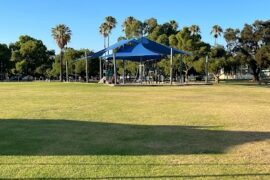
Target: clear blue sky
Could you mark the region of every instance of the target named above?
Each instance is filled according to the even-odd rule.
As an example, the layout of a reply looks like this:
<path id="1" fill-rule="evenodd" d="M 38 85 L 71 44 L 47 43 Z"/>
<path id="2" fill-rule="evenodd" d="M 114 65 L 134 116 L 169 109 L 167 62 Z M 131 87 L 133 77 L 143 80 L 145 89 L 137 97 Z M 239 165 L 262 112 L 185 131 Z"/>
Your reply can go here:
<path id="1" fill-rule="evenodd" d="M 58 51 L 54 41 L 51 36 L 51 28 L 58 24 L 63 23 L 69 26 L 73 33 L 71 43 L 67 46 L 79 49 L 82 48 L 88 48 L 94 50 L 100 50 L 103 46 L 103 39 L 98 30 L 99 25 L 103 22 L 104 17 L 110 15 L 115 17 L 118 22 L 117 28 L 113 32 L 111 42 L 115 42 L 118 37 L 123 34 L 121 30 L 121 25 L 124 19 L 129 16 L 133 16 L 139 20 L 143 20 L 153 17 L 157 18 L 160 24 L 173 19 L 179 23 L 180 28 L 194 24 L 199 25 L 201 29 L 203 40 L 212 44 L 214 40 L 210 34 L 211 27 L 216 24 L 220 25 L 225 29 L 229 27 L 236 28 L 241 28 L 246 23 L 253 23 L 255 19 L 266 20 L 270 19 L 270 0 L 223 0 L 218 1 L 214 0 L 200 0 L 196 1 L 182 0 L 89 0 L 0 0 L 0 43 L 6 43 L 15 42 L 19 36 L 27 34 L 43 41 L 46 46 L 50 49 L 54 49 Z M 224 40 L 220 39 L 219 43 L 224 43 Z"/>

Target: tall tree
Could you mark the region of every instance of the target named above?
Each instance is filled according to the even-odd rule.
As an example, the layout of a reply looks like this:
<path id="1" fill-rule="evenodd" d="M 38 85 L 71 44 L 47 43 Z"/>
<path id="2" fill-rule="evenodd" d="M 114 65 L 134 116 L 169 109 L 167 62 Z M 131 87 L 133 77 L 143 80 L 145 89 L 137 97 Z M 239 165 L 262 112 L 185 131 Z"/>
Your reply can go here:
<path id="1" fill-rule="evenodd" d="M 178 27 L 178 23 L 174 20 L 170 20 L 172 21 L 167 22 L 163 24 L 162 24 L 161 28 L 162 34 L 167 34 L 165 35 L 169 36 L 173 34 L 176 34 L 177 32 Z"/>
<path id="2" fill-rule="evenodd" d="M 0 80 L 3 80 L 5 76 L 5 73 L 7 73 L 9 69 L 11 64 L 10 59 L 11 55 L 11 51 L 10 50 L 6 44 L 0 44 Z"/>
<path id="3" fill-rule="evenodd" d="M 178 28 L 178 23 L 174 20 L 170 20 L 172 21 L 169 21 L 170 26 L 171 24 L 172 30 L 174 30 L 176 32 Z"/>
<path id="4" fill-rule="evenodd" d="M 107 16 L 106 18 L 105 16 L 105 23 L 106 23 L 108 27 L 108 32 L 107 30 L 108 34 L 108 37 L 107 35 L 108 41 L 107 40 L 108 43 L 108 48 L 110 44 L 110 36 L 112 29 L 114 29 L 116 26 L 117 22 L 115 18 L 111 16 Z"/>
<path id="5" fill-rule="evenodd" d="M 127 39 L 128 38 L 139 37 L 143 35 L 143 23 L 140 21 L 131 16 L 127 18 L 126 18 L 122 25 L 123 31 L 125 34 Z"/>
<path id="6" fill-rule="evenodd" d="M 270 64 L 268 56 L 270 54 L 268 53 L 270 49 L 268 48 L 270 40 L 267 37 L 265 33 L 267 29 L 262 21 L 256 21 L 252 24 L 245 24 L 243 29 L 241 31 L 237 29 L 235 30 L 230 28 L 225 31 L 224 37 L 227 43 L 228 50 L 230 50 L 233 55 L 238 58 L 241 63 L 249 66 L 252 71 L 253 77 L 253 81 L 260 81 L 260 74 L 262 69 L 269 67 Z"/>
<path id="7" fill-rule="evenodd" d="M 49 51 L 42 41 L 36 39 L 32 37 L 28 36 L 24 35 L 26 36 L 20 36 L 18 41 L 12 44 L 10 44 L 10 48 L 12 52 L 11 60 L 15 66 L 16 63 L 22 64 L 24 68 L 20 68 L 21 70 L 21 75 L 43 76 L 46 75 L 40 72 L 44 72 L 49 68 L 50 68 L 53 61 L 54 51 Z M 20 63 L 18 62 L 25 61 L 24 63 Z"/>
<path id="8" fill-rule="evenodd" d="M 147 18 L 144 22 L 144 30 L 145 34 L 149 34 L 148 35 L 152 33 L 156 26 L 158 25 L 157 20 L 158 19 L 152 18 L 148 19 Z"/>
<path id="9" fill-rule="evenodd" d="M 104 24 L 103 22 L 100 26 L 99 29 L 100 34 L 103 36 L 104 40 L 104 48 L 106 48 L 106 38 L 108 37 L 108 33 L 109 29 L 108 24 L 104 22 Z"/>
<path id="10" fill-rule="evenodd" d="M 200 27 L 197 25 L 192 25 L 189 27 L 189 31 L 190 31 L 192 36 L 196 36 L 196 35 L 200 34 Z"/>
<path id="11" fill-rule="evenodd" d="M 223 34 L 223 29 L 218 25 L 214 25 L 212 28 L 211 34 L 214 36 L 215 42 L 215 47 L 217 44 L 217 40 L 220 35 L 221 37 L 222 32 Z"/>
<path id="12" fill-rule="evenodd" d="M 181 31 L 177 33 L 176 37 L 178 42 L 177 48 L 183 50 L 187 51 L 193 54 L 191 55 L 193 56 L 184 56 L 182 59 L 183 66 L 183 70 L 185 74 L 185 80 L 188 81 L 188 76 L 190 71 L 194 66 L 195 63 L 206 56 L 210 50 L 210 45 L 206 43 L 203 42 L 199 33 L 197 33 L 197 35 L 192 34 L 188 27 L 184 27 Z"/>
<path id="13" fill-rule="evenodd" d="M 219 80 L 221 73 L 222 68 L 224 68 L 226 64 L 226 51 L 223 46 L 216 46 L 212 48 L 210 53 L 208 54 L 210 55 L 208 65 L 208 71 L 213 74 L 215 79 L 215 83 L 219 83 Z"/>
<path id="14" fill-rule="evenodd" d="M 60 49 L 60 80 L 62 83 L 63 79 L 63 51 L 68 42 L 70 42 L 72 33 L 69 27 L 63 24 L 59 24 L 54 28 L 52 28 L 52 35 L 55 40 L 57 44 Z"/>

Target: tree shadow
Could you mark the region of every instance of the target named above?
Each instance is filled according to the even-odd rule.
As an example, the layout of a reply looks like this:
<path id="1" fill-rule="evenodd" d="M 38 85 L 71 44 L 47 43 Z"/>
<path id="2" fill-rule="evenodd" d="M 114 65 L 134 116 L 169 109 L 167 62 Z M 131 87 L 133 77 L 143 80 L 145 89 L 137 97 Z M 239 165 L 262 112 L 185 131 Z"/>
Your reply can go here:
<path id="1" fill-rule="evenodd" d="M 270 88 L 270 84 L 268 83 L 269 84 L 262 83 L 264 82 L 260 83 L 252 82 L 244 81 L 238 80 L 240 81 L 225 81 L 221 84 L 228 85 L 242 86 L 251 87 L 259 87 L 266 88 Z"/>
<path id="2" fill-rule="evenodd" d="M 144 125 L 122 124 L 83 121 L 61 120 L 35 120 L 11 119 L 9 120 L 0 120 L 0 155 L 162 155 L 185 154 L 213 154 L 225 153 L 228 148 L 239 145 L 251 142 L 262 141 L 270 139 L 270 132 L 256 132 L 234 131 L 212 130 L 215 127 L 199 126 L 178 126 L 156 125 Z"/>

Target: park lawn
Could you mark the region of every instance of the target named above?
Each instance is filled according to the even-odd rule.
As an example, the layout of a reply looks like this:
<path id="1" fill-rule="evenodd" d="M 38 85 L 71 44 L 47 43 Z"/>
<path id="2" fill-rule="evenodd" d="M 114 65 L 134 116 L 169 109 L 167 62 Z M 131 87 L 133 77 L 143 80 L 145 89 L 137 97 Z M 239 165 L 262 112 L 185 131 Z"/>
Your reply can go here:
<path id="1" fill-rule="evenodd" d="M 164 179 L 199 178 L 219 179 L 234 178 L 245 179 L 249 178 L 270 179 L 270 86 L 260 86 L 249 84 L 225 84 L 209 86 L 159 87 L 112 87 L 94 84 L 66 83 L 0 83 L 0 179 L 57 178 L 81 178 L 114 179 L 126 178 L 135 179 Z"/>

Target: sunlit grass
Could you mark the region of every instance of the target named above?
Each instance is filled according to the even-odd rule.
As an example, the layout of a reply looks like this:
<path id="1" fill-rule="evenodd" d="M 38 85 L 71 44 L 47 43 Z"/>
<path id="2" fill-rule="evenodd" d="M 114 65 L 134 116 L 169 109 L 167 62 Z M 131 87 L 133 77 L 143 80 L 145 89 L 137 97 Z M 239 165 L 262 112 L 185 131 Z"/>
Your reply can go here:
<path id="1" fill-rule="evenodd" d="M 0 97 L 1 101 L 0 116 L 0 178 L 114 178 L 180 178 L 195 177 L 218 178 L 270 178 L 270 86 L 263 86 L 230 84 L 213 86 L 161 87 L 111 87 L 93 84 L 51 83 L 1 83 L 0 88 Z"/>

